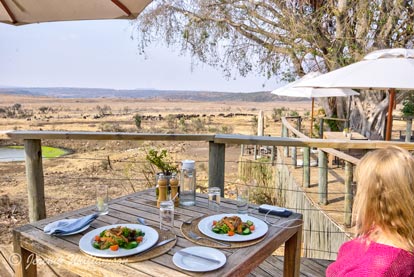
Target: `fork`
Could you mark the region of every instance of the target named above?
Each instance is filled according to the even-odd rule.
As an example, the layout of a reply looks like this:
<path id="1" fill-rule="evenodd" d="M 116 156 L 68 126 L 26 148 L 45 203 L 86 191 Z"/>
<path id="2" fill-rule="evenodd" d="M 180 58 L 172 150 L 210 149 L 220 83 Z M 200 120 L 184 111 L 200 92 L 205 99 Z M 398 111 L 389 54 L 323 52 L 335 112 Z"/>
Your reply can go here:
<path id="1" fill-rule="evenodd" d="M 197 216 L 192 218 L 191 218 L 183 222 L 185 224 L 189 225 L 195 220 L 203 216 Z"/>
<path id="2" fill-rule="evenodd" d="M 194 239 L 198 241 L 198 240 L 203 239 L 205 239 L 218 244 L 220 245 L 229 247 L 230 245 L 230 244 L 214 240 L 210 238 L 206 237 L 202 237 L 198 235 L 192 231 L 189 231 L 189 236 Z"/>

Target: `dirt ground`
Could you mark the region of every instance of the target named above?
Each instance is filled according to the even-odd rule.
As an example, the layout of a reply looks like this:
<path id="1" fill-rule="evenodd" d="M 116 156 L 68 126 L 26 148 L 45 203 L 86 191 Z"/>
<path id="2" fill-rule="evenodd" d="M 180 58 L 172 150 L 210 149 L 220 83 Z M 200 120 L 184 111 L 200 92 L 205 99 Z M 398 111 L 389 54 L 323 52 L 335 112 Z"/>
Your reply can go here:
<path id="1" fill-rule="evenodd" d="M 309 111 L 310 102 L 273 102 L 269 103 L 251 102 L 202 102 L 130 99 L 65 99 L 12 95 L 0 95 L 0 108 L 9 108 L 19 103 L 18 112 L 15 118 L 0 116 L 0 131 L 11 130 L 95 131 L 117 131 L 151 133 L 220 133 L 227 132 L 251 135 L 256 132 L 254 117 L 262 110 L 265 117 L 265 135 L 280 136 L 280 124 L 272 119 L 273 109 L 283 107 L 302 115 Z M 167 149 L 172 159 L 178 162 L 184 159 L 193 159 L 197 161 L 199 185 L 202 187 L 207 185 L 208 144 L 201 142 L 186 142 L 168 143 L 164 142 L 102 141 L 47 140 L 42 142 L 43 145 L 67 148 L 74 152 L 68 156 L 54 159 L 43 159 L 47 217 L 94 204 L 94 187 L 99 182 L 109 183 L 111 197 L 115 198 L 149 186 L 145 176 L 149 169 L 144 157 L 145 151 L 153 147 L 160 149 Z M 13 228 L 28 222 L 27 193 L 24 162 L 1 162 L 0 167 L 0 233 L 0 244 L 6 244 L 11 242 Z M 233 146 L 226 149 L 226 181 L 237 178 L 237 162 L 241 148 Z M 177 120 L 168 120 L 168 114 L 199 115 L 200 121 L 188 119 L 181 123 Z M 0 133 L 0 145 L 22 145 L 22 141 L 12 141 Z M 137 114 L 143 116 L 141 128 L 137 128 L 133 116 Z M 102 116 L 102 109 L 107 113 Z"/>

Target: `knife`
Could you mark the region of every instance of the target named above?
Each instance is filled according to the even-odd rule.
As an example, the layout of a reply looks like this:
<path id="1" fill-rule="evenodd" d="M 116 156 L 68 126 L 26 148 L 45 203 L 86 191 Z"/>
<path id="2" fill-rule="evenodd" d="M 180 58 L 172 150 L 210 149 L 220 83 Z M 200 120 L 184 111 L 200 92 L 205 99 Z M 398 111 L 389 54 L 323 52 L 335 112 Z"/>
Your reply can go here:
<path id="1" fill-rule="evenodd" d="M 161 241 L 152 247 L 142 252 L 138 253 L 140 255 L 144 253 L 148 252 L 154 249 L 164 245 L 176 239 L 177 238 L 168 238 L 170 239 L 166 239 L 162 241 Z"/>
<path id="2" fill-rule="evenodd" d="M 220 264 L 221 262 L 221 261 L 211 258 L 207 257 L 192 253 L 187 252 L 183 250 L 178 251 L 177 253 L 182 255 L 183 256 L 195 257 L 201 259 L 209 261 L 215 263 Z"/>

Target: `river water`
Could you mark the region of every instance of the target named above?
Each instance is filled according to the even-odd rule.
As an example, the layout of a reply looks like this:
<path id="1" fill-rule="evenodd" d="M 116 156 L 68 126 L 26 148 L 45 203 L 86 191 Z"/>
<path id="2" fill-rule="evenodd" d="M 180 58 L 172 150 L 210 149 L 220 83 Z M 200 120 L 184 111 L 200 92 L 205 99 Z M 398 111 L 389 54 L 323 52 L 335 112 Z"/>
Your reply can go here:
<path id="1" fill-rule="evenodd" d="M 26 160 L 25 159 L 25 154 L 24 149 L 16 149 L 4 147 L 0 147 L 0 162 L 22 161 Z"/>

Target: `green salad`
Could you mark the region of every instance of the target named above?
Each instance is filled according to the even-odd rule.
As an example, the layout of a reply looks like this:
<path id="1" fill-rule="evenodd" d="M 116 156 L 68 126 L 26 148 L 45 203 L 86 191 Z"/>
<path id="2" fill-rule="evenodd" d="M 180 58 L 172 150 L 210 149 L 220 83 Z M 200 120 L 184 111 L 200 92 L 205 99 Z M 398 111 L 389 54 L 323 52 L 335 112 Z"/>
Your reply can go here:
<path id="1" fill-rule="evenodd" d="M 103 230 L 99 235 L 95 236 L 94 240 L 92 244 L 94 248 L 102 250 L 109 249 L 116 252 L 119 248 L 128 249 L 132 249 L 137 247 L 143 240 L 145 234 L 142 230 L 138 229 L 131 229 L 126 227 L 118 226 L 119 227 Z"/>

